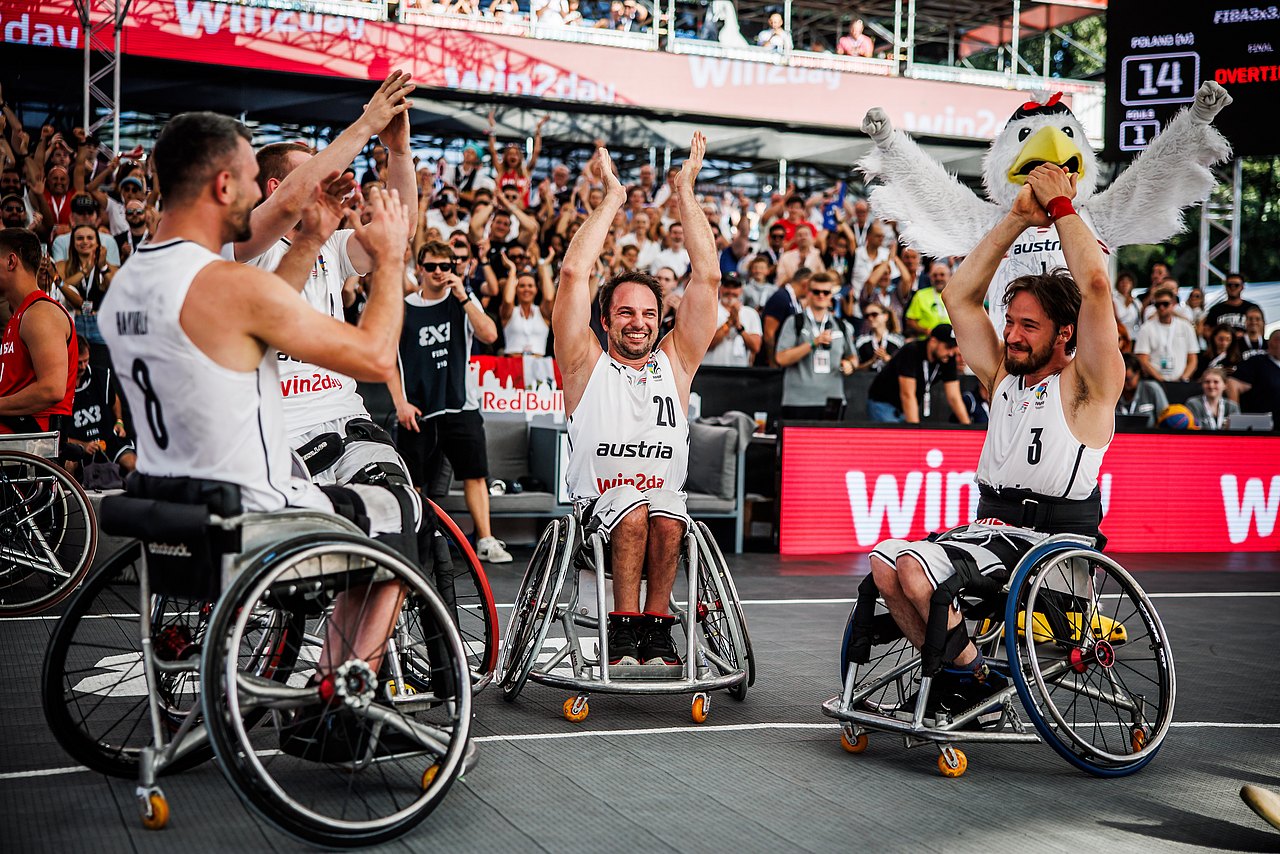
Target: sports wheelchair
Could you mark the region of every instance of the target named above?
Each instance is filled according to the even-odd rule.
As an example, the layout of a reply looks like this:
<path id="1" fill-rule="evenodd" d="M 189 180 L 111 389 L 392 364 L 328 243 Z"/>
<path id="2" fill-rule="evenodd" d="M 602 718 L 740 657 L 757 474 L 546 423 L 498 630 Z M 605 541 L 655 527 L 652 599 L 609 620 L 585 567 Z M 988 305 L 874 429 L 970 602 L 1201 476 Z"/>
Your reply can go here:
<path id="1" fill-rule="evenodd" d="M 1129 572 L 1094 548 L 1092 538 L 1056 534 L 1033 546 L 1010 572 L 982 576 L 963 567 L 934 593 L 923 652 L 913 649 L 879 599 L 872 576 L 865 577 L 845 631 L 841 663 L 843 692 L 822 705 L 824 714 L 842 721 L 841 744 L 850 754 L 866 751 L 869 730 L 900 734 L 908 748 L 934 743 L 939 748 L 938 768 L 945 777 L 960 777 L 969 763 L 958 742 L 1046 742 L 1074 767 L 1103 778 L 1134 774 L 1152 760 L 1164 742 L 1172 720 L 1176 688 L 1173 656 L 1166 633 L 1152 603 Z M 948 641 L 947 612 L 958 594 L 969 634 L 992 670 L 1009 677 L 1009 685 L 971 708 L 929 711 Z M 1018 711 L 1018 703 L 1030 724 L 1029 728 Z"/>
<path id="2" fill-rule="evenodd" d="M 58 451 L 58 433 L 49 433 L 0 436 L 0 617 L 30 615 L 54 606 L 72 592 L 88 572 L 96 553 L 97 529 L 93 509 L 83 489 L 55 459 Z"/>
<path id="3" fill-rule="evenodd" d="M 303 509 L 264 514 L 240 514 L 238 496 L 218 495 L 203 481 L 199 500 L 187 495 L 182 503 L 122 496 L 103 500 L 103 530 L 136 539 L 102 564 L 76 593 L 50 639 L 44 662 L 42 696 L 45 716 L 59 742 L 77 760 L 100 773 L 138 779 L 137 797 L 144 827 L 157 830 L 167 824 L 170 808 L 157 778 L 217 758 L 228 780 L 248 807 L 283 830 L 309 843 L 344 847 L 388 841 L 414 827 L 437 806 L 468 761 L 472 695 L 467 657 L 449 608 L 420 569 L 338 516 Z M 399 585 L 404 598 L 377 667 L 352 650 L 358 639 L 341 634 L 332 615 L 335 599 L 344 592 L 360 609 L 385 582 Z M 338 666 L 321 677 L 321 654 Z"/>
<path id="4" fill-rule="evenodd" d="M 501 647 L 498 682 L 505 700 L 514 701 L 529 680 L 578 692 L 563 703 L 563 713 L 570 722 L 580 722 L 588 716 L 590 693 L 651 694 L 692 694 L 691 717 L 699 724 L 709 716 L 711 691 L 725 688 L 733 699 L 743 700 L 755 677 L 755 661 L 736 589 L 721 551 L 704 524 L 695 522 L 688 528 L 679 561 L 690 592 L 684 609 L 672 598 L 671 609 L 682 631 L 677 644 L 684 664 L 610 666 L 607 635 L 608 567 L 607 544 L 601 531 L 585 535 L 578 519 L 572 514 L 554 520 L 541 535 L 523 578 Z M 585 603 L 594 598 L 594 611 Z"/>

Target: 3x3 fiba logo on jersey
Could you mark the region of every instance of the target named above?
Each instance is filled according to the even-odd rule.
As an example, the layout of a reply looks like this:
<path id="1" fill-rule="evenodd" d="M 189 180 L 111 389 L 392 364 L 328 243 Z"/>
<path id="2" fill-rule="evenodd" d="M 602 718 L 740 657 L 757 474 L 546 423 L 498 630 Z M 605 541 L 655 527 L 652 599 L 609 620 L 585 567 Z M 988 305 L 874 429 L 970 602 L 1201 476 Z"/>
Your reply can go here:
<path id="1" fill-rule="evenodd" d="M 419 346 L 427 347 L 439 344 L 447 344 L 451 339 L 452 323 L 446 322 L 435 325 L 424 325 L 419 330 Z"/>

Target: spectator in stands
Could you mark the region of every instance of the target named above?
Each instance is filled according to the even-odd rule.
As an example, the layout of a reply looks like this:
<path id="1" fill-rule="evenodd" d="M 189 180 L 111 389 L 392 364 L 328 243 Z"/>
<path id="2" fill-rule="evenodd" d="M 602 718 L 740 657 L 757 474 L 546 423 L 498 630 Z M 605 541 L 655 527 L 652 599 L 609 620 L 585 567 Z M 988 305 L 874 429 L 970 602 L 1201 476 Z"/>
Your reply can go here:
<path id="1" fill-rule="evenodd" d="M 129 203 L 135 201 L 145 204 L 147 200 L 147 190 L 141 171 L 136 170 L 120 179 L 117 188 L 118 198 L 100 189 L 102 181 L 111 170 L 104 170 L 87 188 L 93 195 L 106 215 L 106 223 L 109 233 L 114 235 L 125 231 L 128 227 L 126 216 L 126 208 Z M 121 166 L 119 172 L 126 167 Z"/>
<path id="2" fill-rule="evenodd" d="M 121 263 L 119 250 L 114 239 L 108 234 L 102 233 L 99 224 L 100 207 L 94 197 L 86 193 L 78 193 L 71 200 L 70 227 L 74 229 L 82 225 L 91 227 L 97 234 L 106 254 L 107 261 L 117 268 Z M 56 261 L 65 261 L 71 254 L 70 228 L 67 233 L 62 234 L 55 238 L 50 249 L 50 255 Z"/>
<path id="3" fill-rule="evenodd" d="M 1203 338 L 1206 332 L 1205 322 L 1207 315 L 1204 292 L 1199 286 L 1193 286 L 1188 293 L 1185 307 L 1191 315 L 1190 321 L 1197 336 L 1203 345 Z"/>
<path id="4" fill-rule="evenodd" d="M 1169 276 L 1170 272 L 1167 264 L 1161 261 L 1155 261 L 1150 264 L 1149 271 L 1149 286 L 1142 299 L 1144 306 L 1150 303 L 1157 288 L 1164 283 Z"/>
<path id="5" fill-rule="evenodd" d="M 1240 364 L 1229 380 L 1228 394 L 1239 403 L 1243 412 L 1271 412 L 1274 424 L 1280 425 L 1280 330 L 1276 330 L 1267 339 L 1265 352 L 1247 359 Z"/>
<path id="6" fill-rule="evenodd" d="M 452 176 L 445 172 L 445 182 L 454 186 L 459 193 L 460 201 L 469 207 L 475 202 L 475 192 L 483 189 L 491 193 L 495 186 L 491 178 L 486 175 L 482 160 L 483 156 L 480 146 L 475 143 L 470 143 L 463 148 L 462 161 Z"/>
<path id="7" fill-rule="evenodd" d="M 817 227 L 808 219 L 806 199 L 798 194 L 792 194 L 786 200 L 784 217 L 775 223 L 784 229 L 786 247 L 794 247 L 798 230 L 808 230 L 812 239 L 815 243 L 818 236 Z"/>
<path id="8" fill-rule="evenodd" d="M 702 364 L 737 367 L 750 367 L 763 345 L 761 318 L 756 310 L 743 302 L 743 282 L 735 275 L 724 275 L 721 280 L 719 293 L 720 299 L 717 309 L 717 329 Z"/>
<path id="9" fill-rule="evenodd" d="M 536 270 L 526 269 L 517 272 L 515 263 L 508 259 L 509 274 L 504 288 L 500 316 L 504 332 L 506 355 L 523 354 L 543 356 L 548 354 L 547 345 L 550 329 L 549 323 L 555 299 L 555 289 L 550 270 L 550 258 L 544 258 L 537 263 Z"/>
<path id="10" fill-rule="evenodd" d="M 1239 336 L 1243 336 L 1246 329 L 1246 312 L 1259 306 L 1243 298 L 1245 283 L 1242 275 L 1238 273 L 1229 273 L 1224 282 L 1225 298 L 1216 303 L 1209 308 L 1206 315 L 1206 323 L 1212 328 L 1225 324 Z"/>
<path id="11" fill-rule="evenodd" d="M 536 122 L 532 151 L 526 164 L 522 146 L 516 143 L 508 143 L 499 157 L 496 136 L 495 112 L 491 109 L 488 115 L 489 126 L 488 139 L 490 154 L 496 174 L 496 192 L 501 193 L 509 187 L 515 188 L 518 194 L 520 204 L 524 207 L 529 207 L 532 176 L 541 152 L 542 140 L 542 128 L 549 119 L 549 115 L 544 115 Z"/>
<path id="12" fill-rule="evenodd" d="M 400 427 L 396 440 L 414 481 L 428 491 L 437 479 L 447 457 L 456 478 L 463 482 L 466 505 L 475 527 L 477 557 L 486 562 L 503 563 L 512 561 L 502 542 L 493 537 L 490 525 L 487 456 L 477 380 L 468 368 L 472 337 L 489 342 L 497 340 L 498 329 L 457 275 L 453 251 L 448 245 L 439 242 L 425 244 L 417 257 L 419 290 L 405 298 L 405 318 L 399 346 L 401 377 L 388 384 Z"/>
<path id="13" fill-rule="evenodd" d="M 834 232 L 827 235 L 825 251 L 820 256 L 825 269 L 836 274 L 841 286 L 841 296 L 850 293 L 854 270 L 852 241 L 849 235 L 841 232 Z M 853 293 L 858 293 L 854 288 Z"/>
<path id="14" fill-rule="evenodd" d="M 823 272 L 825 268 L 819 251 L 814 243 L 813 232 L 804 226 L 812 226 L 807 222 L 794 231 L 794 248 L 785 251 L 779 260 L 775 275 L 776 284 L 785 285 L 790 281 L 798 269 L 806 268 L 814 273 Z"/>
<path id="15" fill-rule="evenodd" d="M 1245 310 L 1245 332 L 1238 338 L 1241 362 L 1267 352 L 1265 334 L 1265 317 L 1261 307 L 1255 306 Z"/>
<path id="16" fill-rule="evenodd" d="M 864 316 L 867 309 L 874 304 L 888 312 L 892 319 L 891 324 L 893 331 L 898 332 L 902 329 L 902 320 L 906 307 L 901 300 L 898 288 L 894 286 L 894 281 L 891 277 L 892 269 L 890 262 L 882 262 L 873 268 L 862 290 L 858 295 L 857 312 L 849 311 L 850 315 L 860 314 Z M 866 331 L 867 326 L 865 322 L 862 331 Z"/>
<path id="17" fill-rule="evenodd" d="M 1194 332 L 1194 314 L 1191 308 L 1181 302 L 1179 294 L 1179 284 L 1176 279 L 1171 276 L 1166 276 L 1159 287 L 1149 296 L 1143 309 L 1142 322 L 1146 323 L 1151 321 L 1157 316 L 1157 310 L 1154 301 L 1160 291 L 1168 291 L 1172 295 L 1174 315 L 1193 325 Z"/>
<path id="18" fill-rule="evenodd" d="M 455 232 L 466 232 L 469 228 L 469 218 L 462 215 L 458 202 L 458 197 L 454 190 L 447 188 L 440 193 L 432 204 L 426 216 L 423 230 L 434 227 L 439 233 L 439 239 L 447 242 Z"/>
<path id="19" fill-rule="evenodd" d="M 756 42 L 759 46 L 778 52 L 789 52 L 792 48 L 792 36 L 785 28 L 783 15 L 775 12 L 768 17 L 768 28 L 763 30 L 757 35 Z"/>
<path id="20" fill-rule="evenodd" d="M 941 382 L 949 406 L 956 421 L 964 425 L 971 422 L 960 390 L 956 362 L 958 347 L 953 329 L 949 323 L 940 323 L 933 327 L 926 339 L 906 342 L 878 372 L 868 391 L 867 414 L 871 421 L 890 423 L 918 423 L 931 417 L 933 387 Z"/>
<path id="21" fill-rule="evenodd" d="M 950 279 L 951 269 L 944 261 L 935 261 L 930 265 L 929 280 L 931 285 L 920 289 L 915 293 L 905 313 L 906 338 L 922 338 L 929 334 L 936 325 L 949 322 L 949 316 L 941 298 L 942 293 Z"/>
<path id="22" fill-rule="evenodd" d="M 743 300 L 744 304 L 758 310 L 762 310 L 769 299 L 777 290 L 778 286 L 772 283 L 773 266 L 767 255 L 755 255 L 748 264 L 747 280 L 744 284 Z"/>
<path id="23" fill-rule="evenodd" d="M 835 399 L 844 404 L 843 376 L 853 373 L 858 362 L 849 325 L 835 314 L 833 303 L 838 284 L 834 274 L 819 271 L 811 277 L 804 309 L 781 324 L 777 333 L 776 364 L 785 369 L 781 416 L 786 419 L 821 419 L 829 416 L 828 401 Z"/>
<path id="24" fill-rule="evenodd" d="M 1198 340 L 1189 322 L 1175 314 L 1176 291 L 1161 285 L 1157 290 L 1152 303 L 1156 312 L 1154 319 L 1143 323 L 1134 342 L 1134 352 L 1142 368 L 1144 376 L 1157 381 L 1188 381 L 1195 373 L 1200 349 Z"/>
<path id="25" fill-rule="evenodd" d="M 1143 378 L 1143 369 L 1137 358 L 1129 353 L 1123 355 L 1126 372 L 1125 382 L 1121 396 L 1116 406 L 1117 415 L 1142 416 L 1146 421 L 1145 426 L 1151 427 L 1155 425 L 1157 416 L 1168 407 L 1168 401 L 1164 391 L 1158 382 Z"/>
<path id="26" fill-rule="evenodd" d="M 107 260 L 107 252 L 101 241 L 102 235 L 92 225 L 77 225 L 70 235 L 73 246 L 71 257 L 57 262 L 57 273 L 61 280 L 61 291 L 66 303 L 74 312 L 77 335 L 90 344 L 94 363 L 99 365 L 110 364 L 105 342 L 98 329 L 98 308 L 118 268 Z"/>
<path id="27" fill-rule="evenodd" d="M 1202 430 L 1215 431 L 1227 429 L 1227 423 L 1231 416 L 1240 412 L 1240 407 L 1236 402 L 1226 397 L 1228 378 L 1226 371 L 1221 368 L 1213 367 L 1205 370 L 1200 379 L 1202 394 L 1191 397 L 1186 402 L 1186 406 L 1190 410 L 1198 428 Z"/>
<path id="28" fill-rule="evenodd" d="M 653 204 L 658 188 L 656 183 L 655 172 L 653 165 L 649 163 L 642 163 L 639 169 L 637 186 L 643 191 L 646 204 Z"/>
<path id="29" fill-rule="evenodd" d="M 837 54 L 856 57 L 871 57 L 874 50 L 874 41 L 864 33 L 864 21 L 856 16 L 851 22 L 848 35 L 842 37 L 838 40 L 836 50 Z"/>
<path id="30" fill-rule="evenodd" d="M 623 31 L 632 31 L 639 32 L 649 19 L 649 13 L 647 8 L 635 0 L 612 0 L 608 16 L 597 21 L 594 27 Z"/>
<path id="31" fill-rule="evenodd" d="M 115 243 L 119 244 L 122 260 L 126 260 L 150 235 L 146 214 L 146 206 L 144 202 L 139 200 L 131 200 L 125 204 L 124 212 L 127 225 L 126 230 L 114 236 Z"/>
<path id="32" fill-rule="evenodd" d="M 863 310 L 863 317 L 866 331 L 855 340 L 855 346 L 858 359 L 858 369 L 878 372 L 885 366 L 904 344 L 903 338 L 897 333 L 898 327 L 895 314 L 877 301 L 872 301 Z"/>
<path id="33" fill-rule="evenodd" d="M 136 466 L 136 450 L 132 442 L 128 440 L 123 417 L 121 400 L 113 382 L 110 365 L 91 366 L 89 344 L 83 339 L 78 339 L 78 370 L 71 417 L 62 424 L 63 437 L 74 452 L 68 454 L 68 458 L 79 457 L 67 468 L 74 473 L 79 473 L 81 463 L 93 462 L 96 454 L 103 454 L 108 461 L 116 463 L 125 474 L 132 472 Z"/>
<path id="34" fill-rule="evenodd" d="M 1131 338 L 1135 335 L 1142 322 L 1142 308 L 1139 302 L 1132 296 L 1136 280 L 1132 273 L 1127 271 L 1121 271 L 1118 275 L 1114 286 L 1113 301 L 1115 305 L 1117 322 L 1125 328 Z"/>
<path id="35" fill-rule="evenodd" d="M 637 250 L 636 267 L 645 271 L 652 267 L 663 247 L 659 242 L 650 238 L 649 233 L 652 223 L 648 212 L 643 210 L 636 213 L 629 224 L 627 233 L 618 239 L 616 243 L 617 247 L 635 246 Z"/>
<path id="36" fill-rule="evenodd" d="M 70 176 L 65 167 L 54 166 L 41 175 L 38 168 L 33 169 L 37 176 L 28 180 L 32 199 L 37 204 L 38 212 L 49 227 L 51 235 L 66 234 L 70 228 L 71 208 Z M 33 165 L 36 160 L 29 160 Z"/>
<path id="37" fill-rule="evenodd" d="M 22 196 L 15 193 L 6 193 L 0 201 L 0 227 L 7 228 L 26 228 L 28 224 L 28 215 Z"/>
<path id="38" fill-rule="evenodd" d="M 776 276 L 777 268 L 783 254 L 786 250 L 786 245 L 788 240 L 786 227 L 780 222 L 774 222 L 767 230 L 767 242 L 757 250 L 757 255 L 761 255 L 767 258 L 772 268 L 769 280 L 777 285 L 782 283 L 777 282 Z"/>
<path id="39" fill-rule="evenodd" d="M 1241 361 L 1239 343 L 1232 328 L 1224 323 L 1213 329 L 1208 337 L 1206 349 L 1201 352 L 1198 361 L 1198 370 L 1202 373 L 1210 368 L 1219 368 L 1229 375 Z"/>
<path id="40" fill-rule="evenodd" d="M 799 268 L 787 284 L 781 286 L 767 301 L 761 313 L 765 355 L 767 363 L 773 365 L 775 349 L 780 327 L 792 317 L 802 311 L 804 301 L 807 297 L 812 271 L 808 268 Z"/>
<path id="41" fill-rule="evenodd" d="M 872 269 L 880 264 L 891 261 L 891 253 L 896 250 L 896 242 L 891 247 L 885 244 L 885 227 L 877 221 L 873 221 L 867 229 L 864 241 L 855 249 L 852 282 L 856 293 L 862 293 Z"/>
<path id="42" fill-rule="evenodd" d="M 860 246 L 865 244 L 868 230 L 874 220 L 870 217 L 870 205 L 865 199 L 858 199 L 850 204 L 851 195 L 846 200 L 846 204 L 852 212 L 852 219 L 845 223 L 853 234 L 855 245 Z"/>
<path id="43" fill-rule="evenodd" d="M 659 285 L 662 292 L 663 298 L 660 310 L 661 315 L 658 326 L 658 341 L 674 328 L 676 315 L 682 299 L 682 292 L 679 288 L 679 278 L 674 270 L 670 267 L 663 266 L 658 268 L 653 274 Z"/>
<path id="44" fill-rule="evenodd" d="M 677 279 L 682 278 L 689 269 L 690 263 L 689 255 L 684 243 L 684 229 L 682 223 L 674 222 L 668 228 L 662 249 L 657 253 L 649 266 L 651 275 L 657 276 L 659 271 L 663 268 L 669 268 L 674 272 Z"/>
<path id="45" fill-rule="evenodd" d="M 493 19 L 499 21 L 510 19 L 514 20 L 520 18 L 520 11 L 518 3 L 514 0 L 491 0 L 488 7 L 487 12 L 488 16 Z M 494 163 L 499 162 L 495 156 Z"/>

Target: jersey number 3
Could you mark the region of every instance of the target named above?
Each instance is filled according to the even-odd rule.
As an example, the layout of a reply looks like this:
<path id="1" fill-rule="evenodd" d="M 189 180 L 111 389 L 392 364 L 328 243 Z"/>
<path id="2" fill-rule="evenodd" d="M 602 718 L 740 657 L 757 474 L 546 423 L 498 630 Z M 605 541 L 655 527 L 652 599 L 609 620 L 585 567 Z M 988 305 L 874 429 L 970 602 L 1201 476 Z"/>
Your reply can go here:
<path id="1" fill-rule="evenodd" d="M 652 399 L 657 411 L 656 420 L 656 425 L 660 427 L 674 427 L 676 423 L 675 420 L 673 400 L 669 397 L 655 396 Z"/>
<path id="2" fill-rule="evenodd" d="M 1035 465 L 1039 463 L 1041 459 L 1043 447 L 1041 441 L 1041 435 L 1044 428 L 1031 428 L 1032 439 L 1027 451 L 1027 462 L 1031 465 Z"/>

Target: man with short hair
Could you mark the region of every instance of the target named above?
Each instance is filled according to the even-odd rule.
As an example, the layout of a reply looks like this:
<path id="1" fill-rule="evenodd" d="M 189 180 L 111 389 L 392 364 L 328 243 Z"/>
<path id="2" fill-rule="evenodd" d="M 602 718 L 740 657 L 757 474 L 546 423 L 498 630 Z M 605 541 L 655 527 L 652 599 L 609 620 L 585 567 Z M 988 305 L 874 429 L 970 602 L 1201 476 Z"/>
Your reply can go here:
<path id="1" fill-rule="evenodd" d="M 1156 310 L 1155 318 L 1143 323 L 1134 342 L 1134 352 L 1145 376 L 1158 381 L 1189 381 L 1198 363 L 1199 342 L 1194 330 L 1188 322 L 1175 314 L 1176 292 L 1162 284 L 1156 291 L 1152 303 Z"/>
<path id="2" fill-rule="evenodd" d="M 83 456 L 82 463 L 92 462 L 97 454 L 103 454 L 107 460 L 118 464 L 124 473 L 132 472 L 136 465 L 136 451 L 132 442 L 128 440 L 122 415 L 122 407 L 110 367 L 105 365 L 91 366 L 89 344 L 85 339 L 78 339 L 78 369 L 71 415 L 63 423 L 63 438 Z"/>
<path id="3" fill-rule="evenodd" d="M 743 303 L 743 283 L 735 275 L 725 275 L 721 280 L 719 293 L 720 299 L 717 308 L 717 327 L 702 365 L 740 367 L 750 367 L 762 345 L 762 328 L 760 318 L 756 311 Z"/>
<path id="4" fill-rule="evenodd" d="M 128 227 L 124 232 L 115 235 L 114 239 L 121 248 L 123 259 L 127 259 L 149 236 L 146 217 L 146 204 L 139 200 L 131 200 L 125 204 L 125 217 Z"/>
<path id="5" fill-rule="evenodd" d="M 791 277 L 790 281 L 778 288 L 767 300 L 761 312 L 764 346 L 769 364 L 774 364 L 775 349 L 781 325 L 803 310 L 803 301 L 806 299 L 813 271 L 806 267 L 800 267 Z"/>
<path id="6" fill-rule="evenodd" d="M 950 322 L 947 307 L 943 300 L 942 295 L 951 277 L 951 270 L 944 261 L 934 261 L 929 268 L 929 286 L 921 288 L 915 292 L 905 312 L 906 337 L 924 338 L 937 324 Z"/>
<path id="7" fill-rule="evenodd" d="M 0 224 L 5 228 L 26 228 L 28 224 L 28 218 L 26 209 L 22 196 L 11 193 L 0 198 Z"/>
<path id="8" fill-rule="evenodd" d="M 685 228 L 683 222 L 675 222 L 669 226 L 663 248 L 655 255 L 648 272 L 652 275 L 656 275 L 658 270 L 665 267 L 672 269 L 678 279 L 683 277 L 690 267 L 690 254 L 685 244 Z"/>
<path id="9" fill-rule="evenodd" d="M 704 135 L 697 131 L 675 185 L 681 221 L 687 232 L 691 275 L 673 331 L 656 346 L 661 307 L 658 284 L 646 274 L 628 273 L 610 280 L 599 291 L 600 314 L 608 337 L 605 351 L 589 330 L 591 277 L 613 220 L 626 198 L 606 149 L 599 149 L 586 173 L 606 186 L 605 200 L 592 212 L 566 251 L 553 316 L 556 358 L 562 375 L 571 451 L 566 472 L 567 487 L 588 530 L 598 529 L 610 540 L 614 610 L 608 614 L 609 665 L 659 664 L 678 665 L 682 662 L 670 634 L 676 619 L 668 612 L 682 541 L 690 523 L 683 492 L 688 460 L 688 407 L 691 383 L 713 337 L 720 276 L 712 230 L 693 193 L 706 147 Z M 643 608 L 640 599 L 641 580 L 648 580 Z M 627 452 L 645 448 L 643 460 Z"/>
<path id="10" fill-rule="evenodd" d="M 1224 282 L 1225 298 L 1217 302 L 1208 309 L 1205 322 L 1208 329 L 1213 329 L 1220 325 L 1225 325 L 1231 328 L 1237 336 L 1243 335 L 1245 328 L 1245 320 L 1247 311 L 1252 308 L 1258 308 L 1256 304 L 1243 298 L 1245 283 L 1243 276 L 1237 272 L 1227 274 Z"/>
<path id="11" fill-rule="evenodd" d="M 865 24 L 861 18 L 856 17 L 851 21 L 848 35 L 841 37 L 837 43 L 837 54 L 855 57 L 871 57 L 874 49 L 874 41 L 864 33 Z"/>
<path id="12" fill-rule="evenodd" d="M 811 245 L 817 238 L 817 227 L 808 219 L 806 201 L 800 194 L 793 194 L 786 199 L 785 206 L 785 214 L 782 219 L 777 220 L 771 227 L 778 226 L 783 227 L 785 234 L 785 244 L 790 247 L 794 245 L 799 231 L 809 231 L 811 239 Z"/>
<path id="13" fill-rule="evenodd" d="M 140 494 L 164 494 L 178 477 L 231 484 L 239 493 L 237 512 L 272 512 L 293 506 L 331 512 L 344 507 L 372 535 L 399 546 L 413 560 L 412 519 L 391 489 L 365 484 L 323 487 L 291 474 L 292 461 L 285 435 L 276 351 L 368 381 L 382 381 L 394 370 L 395 348 L 401 322 L 401 281 L 410 217 L 395 191 L 373 190 L 365 204 L 370 221 L 352 235 L 373 262 L 369 300 L 358 325 L 348 325 L 311 308 L 292 286 L 266 270 L 222 260 L 218 253 L 230 242 L 244 242 L 252 236 L 252 213 L 261 193 L 249 131 L 235 119 L 211 113 L 184 113 L 169 120 L 157 139 L 153 159 L 166 210 L 154 238 L 115 277 L 101 307 L 102 329 L 137 427 L 138 462 L 131 486 Z M 340 594 L 327 620 L 327 637 L 317 665 L 317 676 L 331 676 L 344 661 L 361 658 L 376 674 L 405 591 L 397 584 L 374 583 Z M 307 270 L 339 221 L 342 207 L 316 184 L 286 263 Z M 334 761 L 326 732 L 338 711 L 317 697 L 312 714 L 281 730 L 284 751 Z"/>
<path id="14" fill-rule="evenodd" d="M 1267 342 L 1265 336 L 1266 325 L 1264 312 L 1260 306 L 1252 306 L 1245 311 L 1245 329 L 1243 334 L 1236 339 L 1240 350 L 1240 360 L 1244 361 L 1267 352 Z"/>
<path id="15" fill-rule="evenodd" d="M 895 353 L 878 373 L 868 391 L 867 414 L 872 421 L 918 423 L 931 417 L 933 386 L 942 384 L 949 407 L 959 423 L 968 424 L 969 420 L 959 386 L 956 358 L 959 351 L 954 331 L 949 323 L 934 326 L 926 340 L 909 340 Z"/>
<path id="16" fill-rule="evenodd" d="M 461 215 L 456 192 L 447 188 L 441 191 L 427 213 L 426 224 L 428 228 L 434 228 L 439 231 L 441 239 L 446 241 L 456 232 L 468 233 L 469 225 L 469 218 Z"/>
<path id="17" fill-rule="evenodd" d="M 42 261 L 41 243 L 34 233 L 24 228 L 6 228 L 0 231 L 0 297 L 6 301 L 10 316 L 0 339 L 0 434 L 35 433 L 58 429 L 55 418 L 71 414 L 77 370 L 78 346 L 74 326 L 66 310 L 38 287 L 36 273 Z"/>
<path id="18" fill-rule="evenodd" d="M 118 267 L 121 263 L 120 251 L 114 238 L 102 230 L 99 223 L 100 206 L 95 198 L 87 193 L 79 193 L 73 196 L 70 205 L 70 226 L 71 230 L 83 225 L 91 226 L 98 231 L 100 244 L 105 248 L 107 263 Z M 50 255 L 55 262 L 66 260 L 70 252 L 71 234 L 69 230 L 55 238 L 51 246 Z"/>
<path id="19" fill-rule="evenodd" d="M 799 228 L 794 231 L 794 248 L 785 251 L 778 262 L 775 274 L 775 282 L 781 286 L 788 284 L 799 268 L 807 268 L 812 273 L 820 273 L 826 270 L 820 253 L 814 243 L 812 232 L 808 229 Z"/>
<path id="20" fill-rule="evenodd" d="M 1145 427 L 1155 427 L 1157 417 L 1169 406 L 1167 396 L 1159 382 L 1144 378 L 1142 366 L 1135 356 L 1127 353 L 1123 355 L 1125 370 L 1125 381 L 1121 395 L 1116 404 L 1116 413 L 1120 415 L 1139 416 L 1145 418 Z"/>
<path id="21" fill-rule="evenodd" d="M 1043 164 L 1032 171 L 1009 212 L 968 255 L 944 295 L 969 367 L 991 393 L 990 420 L 977 468 L 980 496 L 976 523 L 938 542 L 891 539 L 878 544 L 869 558 L 875 586 L 906 638 L 917 648 L 924 648 L 926 625 L 936 590 L 955 591 L 975 575 L 1010 570 L 1047 533 L 1087 534 L 1102 542 L 1099 469 L 1114 432 L 1114 407 L 1125 382 L 1110 282 L 1104 257 L 1093 233 L 1074 211 L 1075 180 L 1056 165 Z M 960 611 L 950 607 L 940 673 L 935 674 L 926 714 L 979 712 L 978 723 L 985 723 L 983 703 L 1007 684 L 1005 675 L 990 668 L 968 638 Z M 1003 343 L 997 338 L 983 302 L 1001 260 L 1026 228 L 1056 225 L 1071 276 L 1055 272 L 1021 277 L 1010 282 L 1002 301 L 1006 310 Z"/>

